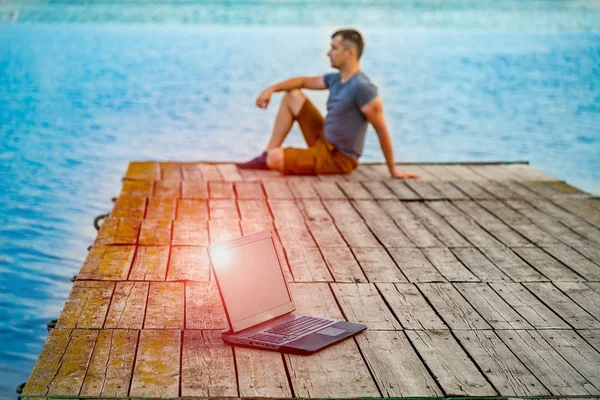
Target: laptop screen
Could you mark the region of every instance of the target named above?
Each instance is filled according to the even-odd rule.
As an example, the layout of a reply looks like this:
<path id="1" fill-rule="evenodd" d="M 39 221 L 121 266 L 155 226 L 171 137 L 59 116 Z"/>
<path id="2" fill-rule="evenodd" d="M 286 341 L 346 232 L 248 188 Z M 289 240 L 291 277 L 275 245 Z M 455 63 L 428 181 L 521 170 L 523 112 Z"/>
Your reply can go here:
<path id="1" fill-rule="evenodd" d="M 230 321 L 233 331 L 238 331 L 292 311 L 294 308 L 277 255 L 273 240 L 269 232 L 268 236 L 264 234 L 258 235 L 257 240 L 248 241 L 233 247 L 226 246 L 224 249 L 216 248 L 211 249 L 211 260 Z"/>

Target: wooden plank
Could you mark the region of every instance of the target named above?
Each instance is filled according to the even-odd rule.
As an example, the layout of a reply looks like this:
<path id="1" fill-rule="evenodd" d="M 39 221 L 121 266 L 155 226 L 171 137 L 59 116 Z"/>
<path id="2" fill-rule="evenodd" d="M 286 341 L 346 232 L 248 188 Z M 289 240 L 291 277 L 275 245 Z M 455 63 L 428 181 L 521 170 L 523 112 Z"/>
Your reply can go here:
<path id="1" fill-rule="evenodd" d="M 141 224 L 141 220 L 128 218 L 118 218 L 107 217 L 103 221 L 95 241 L 94 245 L 132 245 L 136 244 L 140 229 Z"/>
<path id="2" fill-rule="evenodd" d="M 184 246 L 186 247 L 172 246 L 171 251 L 168 268 L 167 281 L 179 281 L 183 280 L 190 281 L 209 281 L 210 269 L 207 247 L 192 247 Z"/>
<path id="3" fill-rule="evenodd" d="M 504 183 L 508 181 L 499 182 L 497 181 L 488 180 L 484 181 L 478 182 L 479 187 L 480 186 L 497 198 L 500 199 L 517 199 L 522 197 L 520 193 L 517 193 L 509 188 L 509 187 Z"/>
<path id="4" fill-rule="evenodd" d="M 421 165 L 422 169 L 425 169 L 428 173 L 432 174 L 442 181 L 448 181 L 457 180 L 461 178 L 459 174 L 453 171 L 451 165 Z"/>
<path id="5" fill-rule="evenodd" d="M 56 354 L 65 354 L 67 347 L 70 342 L 72 329 L 53 329 L 50 333 L 33 368 L 30 376 L 23 390 L 23 395 L 32 396 L 43 396 L 47 395 L 49 386 L 53 381 L 61 365 L 63 358 L 56 357 Z"/>
<path id="6" fill-rule="evenodd" d="M 201 168 L 199 163 L 183 162 L 182 164 L 181 162 L 182 179 L 192 181 L 200 181 L 204 180 Z"/>
<path id="7" fill-rule="evenodd" d="M 397 330 L 402 329 L 400 324 L 387 307 L 373 283 L 332 283 L 330 286 L 341 307 L 344 314 L 348 320 L 366 325 L 371 330 Z"/>
<path id="8" fill-rule="evenodd" d="M 215 282 L 185 282 L 185 298 L 186 302 L 185 317 L 185 325 L 186 329 L 218 329 L 220 330 L 229 328 L 222 302 Z"/>
<path id="9" fill-rule="evenodd" d="M 546 281 L 549 280 L 522 260 L 509 249 L 505 248 L 479 248 L 480 251 L 513 280 L 518 282 L 533 281 Z"/>
<path id="10" fill-rule="evenodd" d="M 296 245 L 286 246 L 285 251 L 291 272 L 295 282 L 332 282 L 333 278 L 329 271 L 325 262 L 318 248 L 316 247 L 303 247 Z"/>
<path id="11" fill-rule="evenodd" d="M 143 220 L 142 222 L 139 240 L 139 245 L 150 246 L 168 245 L 171 243 L 172 227 L 172 220 Z"/>
<path id="12" fill-rule="evenodd" d="M 551 283 L 525 283 L 524 285 L 542 301 L 572 326 L 576 329 L 600 329 L 600 322 L 570 299 Z"/>
<path id="13" fill-rule="evenodd" d="M 486 282 L 497 281 L 511 281 L 510 277 L 497 267 L 476 248 L 456 248 L 451 250 L 462 263 L 476 276 L 482 281 Z"/>
<path id="14" fill-rule="evenodd" d="M 338 184 L 345 194 L 347 198 L 351 199 L 364 200 L 370 200 L 374 198 L 369 191 L 359 182 L 355 182 L 351 181 L 346 182 L 338 182 Z"/>
<path id="15" fill-rule="evenodd" d="M 233 183 L 229 182 L 221 181 L 208 181 L 208 187 L 210 199 L 233 199 L 236 197 L 233 186 Z"/>
<path id="16" fill-rule="evenodd" d="M 401 271 L 396 265 L 386 250 L 380 247 L 378 248 L 354 248 L 353 251 L 357 259 L 369 282 L 407 282 L 407 279 Z"/>
<path id="17" fill-rule="evenodd" d="M 548 181 L 521 181 L 520 184 L 530 190 L 535 192 L 544 197 L 551 198 L 567 196 L 580 197 L 586 197 L 590 195 L 564 182 L 560 182 L 556 181 L 552 182 Z"/>
<path id="18" fill-rule="evenodd" d="M 240 174 L 238 169 L 236 165 L 231 163 L 224 164 L 218 164 L 217 166 L 219 170 L 225 181 L 242 181 L 243 179 L 242 175 Z"/>
<path id="19" fill-rule="evenodd" d="M 139 197 L 150 197 L 153 195 L 154 185 L 154 181 L 139 181 L 125 180 L 123 184 L 120 195 Z"/>
<path id="20" fill-rule="evenodd" d="M 543 250 L 538 248 L 513 248 L 512 250 L 537 270 L 552 281 L 581 281 L 583 278 L 558 261 Z"/>
<path id="21" fill-rule="evenodd" d="M 212 164 L 200 163 L 198 166 L 202 173 L 202 175 L 206 181 L 218 181 L 223 179 L 223 177 L 217 165 Z"/>
<path id="22" fill-rule="evenodd" d="M 334 225 L 327 221 L 307 221 L 306 224 L 318 245 L 321 249 L 325 248 L 336 247 L 341 247 L 348 248 L 344 240 Z"/>
<path id="23" fill-rule="evenodd" d="M 510 173 L 517 176 L 521 180 L 543 180 L 545 181 L 554 180 L 555 178 L 539 170 L 528 164 L 510 164 L 503 166 L 506 170 L 510 171 Z"/>
<path id="24" fill-rule="evenodd" d="M 536 329 L 566 329 L 570 327 L 549 308 L 541 302 L 529 291 L 520 283 L 512 283 L 494 282 L 489 285 L 517 312 L 522 316 Z"/>
<path id="25" fill-rule="evenodd" d="M 188 219 L 184 220 L 175 220 L 173 223 L 173 230 L 172 245 L 175 246 L 181 245 L 200 246 L 208 246 L 209 242 L 208 235 L 208 224 L 206 220 L 199 220 Z"/>
<path id="26" fill-rule="evenodd" d="M 447 217 L 446 219 L 455 230 L 457 231 L 476 247 L 504 247 L 504 244 L 499 241 L 483 229 L 476 223 L 468 218 L 460 216 L 455 217 Z"/>
<path id="27" fill-rule="evenodd" d="M 406 329 L 422 329 L 431 330 L 448 328 L 431 307 L 423 296 L 414 284 L 404 283 L 377 283 L 376 285 L 386 302 L 402 325 Z"/>
<path id="28" fill-rule="evenodd" d="M 400 248 L 395 248 L 393 249 L 389 249 L 389 252 L 400 269 L 410 282 L 438 282 L 446 280 L 427 258 L 423 254 L 420 249 Z"/>
<path id="29" fill-rule="evenodd" d="M 423 203 L 411 202 L 413 203 L 407 203 L 407 207 L 418 217 L 421 219 L 422 223 L 448 247 L 471 247 L 471 244 L 465 239 L 444 220 L 443 218 L 436 214 Z"/>
<path id="30" fill-rule="evenodd" d="M 468 396 L 496 396 L 496 392 L 481 374 L 461 347 L 447 330 L 434 330 L 422 331 L 417 330 L 405 332 L 433 374 L 447 396 L 463 395 Z"/>
<path id="31" fill-rule="evenodd" d="M 260 179 L 257 174 L 255 170 L 241 169 L 238 171 L 245 181 L 259 181 Z"/>
<path id="32" fill-rule="evenodd" d="M 351 202 L 347 200 L 325 200 L 323 203 L 327 209 L 328 213 L 332 216 L 334 220 L 344 222 L 363 222 L 363 219 L 359 213 L 353 206 Z"/>
<path id="33" fill-rule="evenodd" d="M 596 199 L 583 199 L 561 198 L 557 198 L 552 200 L 563 208 L 595 225 L 596 227 L 600 227 L 600 202 Z M 537 204 L 536 207 L 540 208 Z"/>
<path id="34" fill-rule="evenodd" d="M 166 397 L 177 397 L 179 393 L 179 387 L 181 347 L 181 332 L 177 330 L 153 330 L 145 329 L 141 331 L 129 396 Z"/>
<path id="35" fill-rule="evenodd" d="M 301 211 L 305 220 L 325 220 L 330 221 L 332 218 L 323 204 L 320 199 L 303 199 L 297 201 L 298 207 Z"/>
<path id="36" fill-rule="evenodd" d="M 424 200 L 433 200 L 442 199 L 446 197 L 433 186 L 430 182 L 418 180 L 407 180 L 406 184 Z"/>
<path id="37" fill-rule="evenodd" d="M 290 189 L 285 181 L 264 181 L 263 183 L 264 189 L 269 199 L 273 199 L 288 200 L 294 199 L 294 196 Z"/>
<path id="38" fill-rule="evenodd" d="M 425 227 L 425 225 L 419 220 L 399 201 L 391 200 L 393 201 L 379 201 L 379 203 L 384 210 L 391 216 L 396 224 L 409 238 L 416 246 L 421 248 L 430 247 L 442 247 L 443 243 Z"/>
<path id="39" fill-rule="evenodd" d="M 290 385 L 287 378 L 282 355 L 278 353 L 261 350 L 238 347 L 235 348 L 235 355 L 240 395 L 246 397 L 290 398 L 292 395 Z"/>
<path id="40" fill-rule="evenodd" d="M 367 225 L 363 222 L 357 222 L 336 222 L 335 224 L 350 247 L 354 249 L 357 248 L 378 248 L 382 246 L 377 239 L 369 229 Z"/>
<path id="41" fill-rule="evenodd" d="M 208 187 L 205 181 L 197 181 L 182 181 L 182 198 L 193 199 L 208 199 L 209 196 L 208 191 Z"/>
<path id="42" fill-rule="evenodd" d="M 387 186 L 381 181 L 364 181 L 362 183 L 370 193 L 374 199 L 397 199 L 396 194 Z"/>
<path id="43" fill-rule="evenodd" d="M 112 329 L 116 328 L 123 329 L 142 329 L 149 286 L 149 282 L 117 282 L 104 325 L 104 329 Z"/>
<path id="44" fill-rule="evenodd" d="M 452 182 L 440 181 L 433 181 L 429 183 L 435 190 L 441 194 L 442 198 L 446 199 L 455 200 L 466 200 L 470 198 L 467 194 L 462 191 L 452 184 Z"/>
<path id="45" fill-rule="evenodd" d="M 336 182 L 314 182 L 313 185 L 318 194 L 321 199 L 325 200 L 346 199 L 346 195 L 336 184 Z"/>
<path id="46" fill-rule="evenodd" d="M 397 397 L 410 396 L 437 397 L 443 394 L 430 374 L 410 344 L 404 333 L 389 331 L 366 331 L 365 333 L 356 337 L 357 342 L 366 361 L 384 397 Z"/>
<path id="47" fill-rule="evenodd" d="M 278 221 L 285 222 L 304 223 L 304 217 L 301 211 L 294 200 L 273 200 L 269 199 L 268 203 L 275 220 Z"/>
<path id="48" fill-rule="evenodd" d="M 181 195 L 181 181 L 173 181 L 167 180 L 165 181 L 159 181 L 155 182 L 154 193 L 154 197 L 163 198 L 179 198 Z"/>
<path id="49" fill-rule="evenodd" d="M 430 303 L 437 311 L 446 324 L 452 329 L 489 329 L 491 328 L 472 306 L 462 297 L 452 284 L 448 283 L 419 283 L 418 287 L 428 299 Z"/>
<path id="50" fill-rule="evenodd" d="M 97 282 L 77 281 L 73 286 L 56 325 L 57 328 L 77 328 L 98 329 L 102 328 L 109 306 L 115 285 L 114 282 Z"/>
<path id="51" fill-rule="evenodd" d="M 209 202 L 209 214 L 211 220 L 222 219 L 239 219 L 238 211 L 235 199 L 210 199 Z"/>
<path id="52" fill-rule="evenodd" d="M 598 367 L 600 364 L 600 353 L 597 351 L 578 335 L 576 331 L 553 330 L 551 331 L 539 331 L 539 333 L 562 357 L 597 389 L 600 384 L 600 371 Z"/>
<path id="53" fill-rule="evenodd" d="M 600 266 L 586 258 L 576 251 L 567 246 L 561 244 L 559 245 L 544 248 L 544 250 L 550 254 L 562 263 L 582 276 L 586 279 L 592 281 L 600 280 Z"/>
<path id="54" fill-rule="evenodd" d="M 264 191 L 260 182 L 255 182 L 248 181 L 244 182 L 235 182 L 235 191 L 238 199 L 266 199 L 266 195 Z"/>
<path id="55" fill-rule="evenodd" d="M 146 197 L 130 196 L 121 195 L 117 199 L 114 205 L 110 215 L 117 218 L 124 218 L 143 219 L 144 217 L 146 206 Z"/>
<path id="56" fill-rule="evenodd" d="M 422 250 L 423 254 L 427 257 L 439 272 L 449 281 L 466 281 L 475 282 L 480 280 L 462 264 L 448 248 L 427 248 Z"/>
<path id="57" fill-rule="evenodd" d="M 151 282 L 149 287 L 148 300 L 144 324 L 144 329 L 184 329 L 184 305 L 185 299 L 183 282 Z"/>
<path id="58" fill-rule="evenodd" d="M 135 250 L 135 246 L 98 246 L 94 245 L 90 250 L 86 259 L 78 275 L 78 280 L 126 280 L 129 272 Z"/>
<path id="59" fill-rule="evenodd" d="M 177 207 L 177 219 L 180 220 L 185 219 L 204 220 L 208 220 L 209 213 L 208 215 L 209 208 L 208 201 L 203 199 L 179 199 Z"/>
<path id="60" fill-rule="evenodd" d="M 464 347 L 502 396 L 545 396 L 551 394 L 538 380 L 519 360 L 493 331 L 455 331 L 454 333 Z"/>
<path id="61" fill-rule="evenodd" d="M 312 184 L 308 180 L 304 179 L 295 179 L 293 180 L 289 180 L 288 183 L 289 188 L 293 194 L 296 199 L 318 199 L 319 197 L 318 193 L 317 193 Z"/>
<path id="62" fill-rule="evenodd" d="M 128 394 L 134 363 L 135 351 L 138 343 L 139 331 L 133 330 L 110 329 L 99 331 L 93 352 L 79 396 L 126 397 Z"/>
<path id="63" fill-rule="evenodd" d="M 406 182 L 398 180 L 385 181 L 386 184 L 392 191 L 396 196 L 396 198 L 403 200 L 417 200 L 421 199 L 421 196 L 412 190 L 410 186 Z"/>
<path id="64" fill-rule="evenodd" d="M 209 234 L 210 242 L 213 243 L 221 241 L 231 240 L 242 236 L 238 220 L 224 219 L 220 220 L 209 220 Z"/>
<path id="65" fill-rule="evenodd" d="M 464 213 L 454 205 L 451 201 L 445 200 L 441 200 L 439 201 L 432 201 L 426 203 L 430 209 L 434 211 L 441 216 L 445 218 L 452 217 L 465 217 Z"/>
<path id="66" fill-rule="evenodd" d="M 237 202 L 240 213 L 243 220 L 267 220 L 272 218 L 269 208 L 265 200 L 255 199 L 257 200 L 239 200 L 238 198 Z"/>
<path id="67" fill-rule="evenodd" d="M 503 329 L 533 329 L 533 327 L 508 304 L 490 287 L 484 283 L 459 283 L 454 286 L 491 326 L 494 330 Z"/>
<path id="68" fill-rule="evenodd" d="M 312 236 L 307 226 L 303 223 L 299 224 L 279 222 L 275 221 L 275 226 L 279 237 L 284 248 L 286 248 L 297 245 L 303 247 L 318 247 Z"/>
<path id="69" fill-rule="evenodd" d="M 476 200 L 487 200 L 492 199 L 495 197 L 483 188 L 478 184 L 482 181 L 480 180 L 477 182 L 465 180 L 460 180 L 456 181 L 452 181 L 452 184 L 460 190 L 468 195 L 471 199 Z"/>
<path id="70" fill-rule="evenodd" d="M 321 251 L 329 270 L 333 276 L 336 282 L 366 282 L 367 280 L 359 265 L 348 247 L 321 247 Z"/>
<path id="71" fill-rule="evenodd" d="M 354 340 L 345 340 L 308 357 L 288 354 L 284 355 L 295 397 L 377 397 L 382 396 L 373 380 Z M 297 308 L 297 312 L 337 319 L 343 319 L 335 300 L 327 284 L 313 283 L 315 284 L 291 284 L 290 289 Z"/>
<path id="72" fill-rule="evenodd" d="M 224 343 L 221 338 L 221 333 L 217 331 L 184 331 L 183 338 L 181 369 L 181 395 L 185 397 L 237 397 L 238 393 L 235 367 L 232 347 Z"/>
<path id="73" fill-rule="evenodd" d="M 180 181 L 182 178 L 180 168 L 180 164 L 175 162 L 160 162 L 161 174 L 161 179 L 167 181 L 167 180 L 176 181 Z"/>
<path id="74" fill-rule="evenodd" d="M 584 378 L 545 341 L 537 331 L 517 330 L 504 330 L 495 332 L 520 360 L 540 381 L 553 395 L 598 395 L 600 392 L 596 389 Z"/>
<path id="75" fill-rule="evenodd" d="M 459 175 L 459 180 L 468 181 L 480 181 L 488 178 L 486 178 L 479 174 L 478 174 L 466 165 L 447 165 L 447 168 L 451 170 L 454 173 Z"/>
<path id="76" fill-rule="evenodd" d="M 585 339 L 590 345 L 594 347 L 596 351 L 600 352 L 600 331 L 594 330 L 578 330 L 577 333 Z"/>
<path id="77" fill-rule="evenodd" d="M 125 179 L 143 180 L 152 181 L 160 180 L 161 176 L 160 165 L 155 162 L 139 162 L 135 161 L 129 163 L 128 169 L 125 176 Z"/>
<path id="78" fill-rule="evenodd" d="M 381 219 L 367 220 L 367 224 L 379 241 L 387 248 L 412 248 L 416 247 L 415 245 L 407 236 L 393 221 L 379 218 Z"/>
<path id="79" fill-rule="evenodd" d="M 502 181 L 507 180 L 513 180 L 517 178 L 517 176 L 512 174 L 510 171 L 505 169 L 503 165 L 471 165 L 468 167 L 476 172 L 476 173 L 485 177 L 489 180 L 498 180 Z"/>
<path id="80" fill-rule="evenodd" d="M 159 281 L 165 281 L 170 249 L 169 246 L 140 246 L 137 250 L 128 278 L 130 280 Z"/>

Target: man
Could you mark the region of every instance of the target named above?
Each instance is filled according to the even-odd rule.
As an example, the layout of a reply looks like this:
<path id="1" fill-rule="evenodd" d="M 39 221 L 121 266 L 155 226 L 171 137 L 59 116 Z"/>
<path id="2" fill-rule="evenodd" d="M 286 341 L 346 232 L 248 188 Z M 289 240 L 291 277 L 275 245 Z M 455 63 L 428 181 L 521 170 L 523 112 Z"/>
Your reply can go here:
<path id="1" fill-rule="evenodd" d="M 377 133 L 390 173 L 394 177 L 404 179 L 418 178 L 418 175 L 399 171 L 395 165 L 391 139 L 384 119 L 382 102 L 377 93 L 377 88 L 361 70 L 359 62 L 364 46 L 362 36 L 354 29 L 336 31 L 332 36 L 331 47 L 327 54 L 333 68 L 339 69 L 339 73 L 328 73 L 323 76 L 301 77 L 292 78 L 267 88 L 258 96 L 256 103 L 258 107 L 266 109 L 274 92 L 285 91 L 275 122 L 270 140 L 262 155 L 248 162 L 236 164 L 241 168 L 262 169 L 273 169 L 286 174 L 347 174 L 354 170 L 362 153 L 368 122 L 372 124 Z M 300 90 L 303 88 L 317 90 L 330 89 L 327 104 L 328 113 L 325 119 Z M 281 147 L 294 121 L 298 122 L 309 148 L 305 149 Z"/>

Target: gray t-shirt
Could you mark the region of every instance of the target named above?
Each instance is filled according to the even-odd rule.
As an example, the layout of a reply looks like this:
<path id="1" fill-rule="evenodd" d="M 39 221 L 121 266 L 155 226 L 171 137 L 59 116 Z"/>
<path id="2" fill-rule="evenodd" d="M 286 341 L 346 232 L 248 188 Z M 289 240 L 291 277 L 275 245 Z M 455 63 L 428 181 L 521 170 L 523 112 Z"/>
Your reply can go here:
<path id="1" fill-rule="evenodd" d="M 340 151 L 356 160 L 361 156 L 363 150 L 368 121 L 366 116 L 359 110 L 365 105 L 375 98 L 378 92 L 377 88 L 361 70 L 352 76 L 349 80 L 342 84 L 340 73 L 329 73 L 324 76 L 324 81 L 329 90 L 329 97 L 327 103 L 327 113 L 324 125 L 324 131 L 325 139 L 331 143 Z"/>

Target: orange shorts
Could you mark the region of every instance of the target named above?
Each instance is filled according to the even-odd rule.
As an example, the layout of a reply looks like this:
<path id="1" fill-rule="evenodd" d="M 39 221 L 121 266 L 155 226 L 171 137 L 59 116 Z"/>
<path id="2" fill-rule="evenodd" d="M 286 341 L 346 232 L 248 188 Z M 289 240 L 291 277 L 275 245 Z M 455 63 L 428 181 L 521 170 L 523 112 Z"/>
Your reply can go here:
<path id="1" fill-rule="evenodd" d="M 341 174 L 347 174 L 352 172 L 356 167 L 358 163 L 357 161 L 337 150 L 334 145 L 327 141 L 324 137 L 324 119 L 316 108 L 307 97 L 299 113 L 295 118 L 299 125 L 306 141 L 309 147 L 304 149 L 287 147 L 289 148 L 284 148 L 284 174 L 289 175 Z"/>

